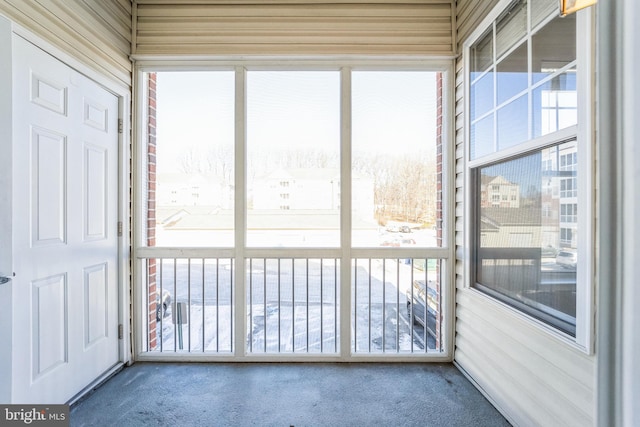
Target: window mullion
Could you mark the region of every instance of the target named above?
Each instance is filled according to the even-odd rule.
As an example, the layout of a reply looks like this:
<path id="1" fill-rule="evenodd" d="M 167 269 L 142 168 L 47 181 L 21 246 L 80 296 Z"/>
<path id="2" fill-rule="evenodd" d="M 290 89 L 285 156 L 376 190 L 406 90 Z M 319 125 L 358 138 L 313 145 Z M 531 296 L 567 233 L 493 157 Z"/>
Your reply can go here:
<path id="1" fill-rule="evenodd" d="M 235 68 L 235 154 L 234 158 L 235 172 L 235 194 L 234 199 L 235 207 L 234 211 L 235 271 L 235 289 L 233 289 L 233 306 L 235 310 L 235 325 L 234 336 L 235 345 L 234 352 L 236 356 L 244 356 L 246 352 L 246 315 L 247 307 L 245 295 L 246 267 L 245 259 L 246 237 L 246 220 L 247 216 L 246 209 L 247 192 L 246 175 L 246 99 L 246 69 L 240 66 Z"/>
<path id="2" fill-rule="evenodd" d="M 352 241 L 351 228 L 352 218 L 351 175 L 352 161 L 351 157 L 352 131 L 351 67 L 341 68 L 340 109 L 341 130 L 340 153 L 340 234 L 341 252 L 340 275 L 340 354 L 342 358 L 348 358 L 351 354 L 351 275 L 351 249 Z"/>
<path id="3" fill-rule="evenodd" d="M 498 152 L 497 123 L 497 85 L 498 81 L 497 62 L 497 25 L 495 20 L 492 25 L 492 29 L 493 33 L 492 42 L 493 45 L 492 50 L 492 64 L 491 66 L 493 70 L 493 95 L 492 93 L 493 101 L 493 153 Z"/>
<path id="4" fill-rule="evenodd" d="M 528 113 L 527 122 L 527 136 L 530 141 L 533 137 L 533 95 L 532 97 L 533 73 L 533 52 L 531 28 L 532 14 L 531 16 L 532 6 L 530 0 L 527 4 L 527 17 L 526 21 L 527 29 L 527 95 L 527 109 Z"/>

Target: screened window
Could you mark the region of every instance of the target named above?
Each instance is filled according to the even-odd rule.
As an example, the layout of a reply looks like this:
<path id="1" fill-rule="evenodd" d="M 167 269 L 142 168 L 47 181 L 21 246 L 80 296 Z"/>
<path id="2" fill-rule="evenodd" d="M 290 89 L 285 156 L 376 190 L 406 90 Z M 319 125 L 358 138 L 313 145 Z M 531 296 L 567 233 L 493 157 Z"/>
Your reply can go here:
<path id="1" fill-rule="evenodd" d="M 319 72 L 315 71 L 247 71 L 247 246 L 270 247 L 297 246 L 338 246 L 340 241 L 339 189 L 340 185 L 340 73 L 336 71 Z"/>
<path id="2" fill-rule="evenodd" d="M 437 207 L 440 196 L 438 190 L 436 112 L 436 78 L 433 72 L 388 72 L 354 71 L 352 75 L 352 116 L 353 126 L 352 149 L 352 243 L 358 247 L 370 247 L 396 245 L 401 246 L 434 247 L 439 245 L 436 234 Z"/>
<path id="3" fill-rule="evenodd" d="M 584 179 L 580 174 L 579 159 L 587 141 L 580 141 L 578 134 L 578 63 L 575 14 L 559 19 L 552 1 L 513 1 L 499 16 L 488 30 L 469 46 L 469 137 L 468 144 L 469 166 L 473 184 L 472 255 L 472 286 L 574 337 L 578 328 L 585 328 L 578 321 L 578 296 L 582 291 L 578 284 L 580 246 L 585 244 L 577 230 L 582 220 L 582 200 L 578 198 L 580 181 Z"/>
<path id="4" fill-rule="evenodd" d="M 333 63 L 314 69 L 308 64 L 296 65 L 277 68 L 260 64 L 233 67 L 233 71 L 171 71 L 142 72 L 145 146 L 139 146 L 138 159 L 143 167 L 138 179 L 136 251 L 143 331 L 139 344 L 148 353 L 218 354 L 235 358 L 303 354 L 346 357 L 371 354 L 387 357 L 442 355 L 448 344 L 444 304 L 449 293 L 451 265 L 443 234 L 446 223 L 446 161 L 450 147 L 445 141 L 445 73 L 409 63 L 404 69 L 337 66 Z"/>
<path id="5" fill-rule="evenodd" d="M 577 149 L 577 144 L 573 141 L 476 169 L 478 175 L 476 193 L 484 194 L 484 183 L 500 182 L 500 194 L 513 189 L 519 196 L 516 201 L 492 200 L 490 204 L 481 199 L 476 214 L 477 233 L 475 274 L 478 287 L 551 323 L 569 333 L 575 333 L 576 300 L 576 244 L 571 226 L 577 222 L 577 203 L 564 203 L 566 198 L 554 196 L 542 191 L 543 187 L 558 185 L 560 169 L 545 170 L 543 166 L 548 159 L 556 157 L 559 150 Z"/>
<path id="6" fill-rule="evenodd" d="M 149 161 L 155 163 L 149 172 L 153 187 L 149 188 L 154 203 L 149 208 L 155 217 L 154 229 L 156 246 L 229 246 L 233 244 L 234 216 L 234 73 L 227 71 L 210 72 L 164 72 L 156 74 L 156 102 L 154 106 L 156 110 L 155 152 L 149 152 Z"/>

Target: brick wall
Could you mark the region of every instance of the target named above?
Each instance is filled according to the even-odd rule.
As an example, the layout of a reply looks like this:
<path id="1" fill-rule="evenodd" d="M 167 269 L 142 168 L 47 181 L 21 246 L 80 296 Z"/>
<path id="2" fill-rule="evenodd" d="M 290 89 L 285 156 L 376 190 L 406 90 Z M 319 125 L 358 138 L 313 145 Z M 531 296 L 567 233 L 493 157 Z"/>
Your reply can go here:
<path id="1" fill-rule="evenodd" d="M 147 114 L 147 207 L 146 242 L 147 246 L 156 246 L 156 128 L 156 73 L 148 73 Z M 147 264 L 148 290 L 149 299 L 148 326 L 149 333 L 148 340 L 148 351 L 156 349 L 158 345 L 157 339 L 156 304 L 157 291 L 156 284 L 157 263 L 155 259 L 149 259 Z"/>

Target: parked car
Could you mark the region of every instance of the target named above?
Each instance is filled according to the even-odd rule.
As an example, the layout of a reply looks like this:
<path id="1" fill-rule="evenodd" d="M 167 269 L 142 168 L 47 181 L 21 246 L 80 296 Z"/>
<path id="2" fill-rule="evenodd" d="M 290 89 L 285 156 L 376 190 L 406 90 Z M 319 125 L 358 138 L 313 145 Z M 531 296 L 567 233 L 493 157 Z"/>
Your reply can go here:
<path id="1" fill-rule="evenodd" d="M 168 307 L 171 303 L 171 294 L 166 290 L 162 290 L 162 302 L 161 304 L 159 296 L 156 292 L 156 320 L 159 321 L 165 317 Z"/>
<path id="2" fill-rule="evenodd" d="M 400 241 L 400 246 L 412 246 L 416 245 L 416 241 L 414 239 L 410 238 L 402 238 Z"/>
<path id="3" fill-rule="evenodd" d="M 432 286 L 426 286 L 424 280 L 417 279 L 413 281 L 412 289 L 406 290 L 407 304 L 407 311 L 410 324 L 419 324 L 426 328 L 429 334 L 436 337 L 436 320 L 438 316 L 439 299 L 436 289 L 432 282 L 428 283 Z"/>
<path id="4" fill-rule="evenodd" d="M 412 232 L 410 227 L 406 225 L 404 225 L 399 227 L 399 231 L 402 233 L 410 233 Z"/>
<path id="5" fill-rule="evenodd" d="M 393 224 L 388 224 L 385 229 L 387 232 L 391 232 L 396 233 L 400 231 L 400 229 L 397 225 Z"/>
<path id="6" fill-rule="evenodd" d="M 400 240 L 397 238 L 387 238 L 383 240 L 382 240 L 380 244 L 380 246 L 389 247 L 400 247 L 401 245 Z"/>
<path id="7" fill-rule="evenodd" d="M 558 252 L 557 248 L 554 247 L 550 245 L 544 246 L 546 247 L 541 248 L 541 256 L 544 257 L 548 258 L 552 258 L 557 256 Z"/>
<path id="8" fill-rule="evenodd" d="M 571 268 L 575 269 L 577 265 L 577 254 L 575 251 L 565 250 L 561 250 L 556 257 L 556 264 L 566 268 Z"/>

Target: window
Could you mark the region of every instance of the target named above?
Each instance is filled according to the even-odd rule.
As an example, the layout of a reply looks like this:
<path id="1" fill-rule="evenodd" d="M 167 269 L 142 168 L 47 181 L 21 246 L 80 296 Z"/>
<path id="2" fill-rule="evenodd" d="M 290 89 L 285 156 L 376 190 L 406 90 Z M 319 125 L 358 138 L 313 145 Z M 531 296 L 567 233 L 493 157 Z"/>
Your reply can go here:
<path id="1" fill-rule="evenodd" d="M 577 166 L 577 154 L 575 151 L 574 153 L 564 154 L 560 154 L 560 171 L 575 171 Z"/>
<path id="2" fill-rule="evenodd" d="M 435 229 L 439 196 L 438 185 L 436 130 L 436 80 L 431 72 L 388 72 L 358 71 L 353 73 L 352 82 L 353 103 L 352 182 L 352 240 L 355 247 L 375 247 L 402 237 L 397 234 L 411 235 L 411 244 L 420 247 L 435 247 L 439 245 Z"/>
<path id="3" fill-rule="evenodd" d="M 576 277 L 575 266 L 571 268 L 553 255 L 558 248 L 576 249 L 571 228 L 561 228 L 561 223 L 575 221 L 577 217 L 577 203 L 559 205 L 562 212 L 554 218 L 546 213 L 545 206 L 557 206 L 561 200 L 552 198 L 540 191 L 543 182 L 556 176 L 559 170 L 543 171 L 543 162 L 558 151 L 555 145 L 532 153 L 492 165 L 480 167 L 474 171 L 479 175 L 477 182 L 499 179 L 520 188 L 521 197 L 519 203 L 511 204 L 501 203 L 479 208 L 476 215 L 478 227 L 475 254 L 475 268 L 476 286 L 483 290 L 557 326 L 566 332 L 573 333 L 575 326 L 575 295 Z M 570 142 L 559 146 L 564 149 L 567 144 L 575 147 L 576 143 Z"/>
<path id="4" fill-rule="evenodd" d="M 589 326 L 582 315 L 589 306 L 583 303 L 590 283 L 578 283 L 583 260 L 577 257 L 586 243 L 577 225 L 585 222 L 579 188 L 583 179 L 579 162 L 590 141 L 580 139 L 578 97 L 578 57 L 576 29 L 579 14 L 558 18 L 551 1 L 535 1 L 515 0 L 497 17 L 490 28 L 468 44 L 469 107 L 468 164 L 472 186 L 470 257 L 471 286 L 575 338 L 584 345 L 584 332 Z"/>
<path id="5" fill-rule="evenodd" d="M 562 178 L 560 181 L 560 197 L 564 198 L 568 198 L 577 197 L 577 180 L 574 176 L 573 178 Z"/>
<path id="6" fill-rule="evenodd" d="M 211 72 L 167 72 L 157 73 L 157 87 L 155 152 L 152 159 L 156 162 L 150 173 L 154 172 L 154 199 L 155 226 L 155 246 L 179 246 L 189 242 L 189 246 L 229 246 L 233 243 L 234 189 L 234 73 L 227 71 Z M 188 104 L 197 108 L 184 108 Z"/>
<path id="7" fill-rule="evenodd" d="M 141 348 L 150 353 L 210 352 L 242 357 L 253 354 L 311 353 L 345 357 L 372 353 L 394 357 L 408 354 L 443 355 L 451 341 L 442 326 L 446 324 L 442 301 L 449 293 L 451 265 L 442 232 L 446 223 L 446 161 L 450 146 L 444 142 L 444 72 L 423 69 L 421 64 L 408 62 L 408 69 L 336 67 L 333 61 L 330 66 L 275 69 L 264 64 L 234 67 L 234 71 L 175 71 L 141 72 L 148 91 L 145 118 L 146 145 L 137 152 L 147 168 L 138 176 L 139 200 L 136 247 L 142 323 L 147 330 L 139 335 Z M 495 181 L 497 204 L 509 203 L 510 186 Z"/>
<path id="8" fill-rule="evenodd" d="M 561 228 L 560 231 L 561 232 L 560 237 L 560 242 L 562 245 L 569 246 L 572 244 L 573 240 L 573 230 L 569 228 Z"/>
<path id="9" fill-rule="evenodd" d="M 577 203 L 571 204 L 561 204 L 561 213 L 560 222 L 569 223 L 577 223 Z"/>
<path id="10" fill-rule="evenodd" d="M 470 125 L 469 158 L 473 160 L 508 148 L 531 139 L 577 124 L 575 14 L 562 18 L 547 19 L 546 24 L 527 34 L 527 1 L 520 0 L 513 3 L 503 15 L 496 20 L 496 30 L 488 33 L 471 48 L 470 97 L 471 120 Z M 482 47 L 495 37 L 497 47 L 495 55 Z M 539 6 L 534 3 L 529 6 L 533 9 Z M 482 68 L 476 68 L 473 64 L 482 64 Z"/>
<path id="11" fill-rule="evenodd" d="M 339 164 L 340 142 L 340 73 L 336 71 L 247 71 L 247 206 L 247 245 L 259 247 L 290 246 L 338 246 L 340 239 L 340 213 L 338 209 L 337 189 L 340 178 Z M 270 189 L 277 183 L 284 189 L 282 193 Z M 283 215 L 282 210 L 290 211 L 291 215 Z"/>

